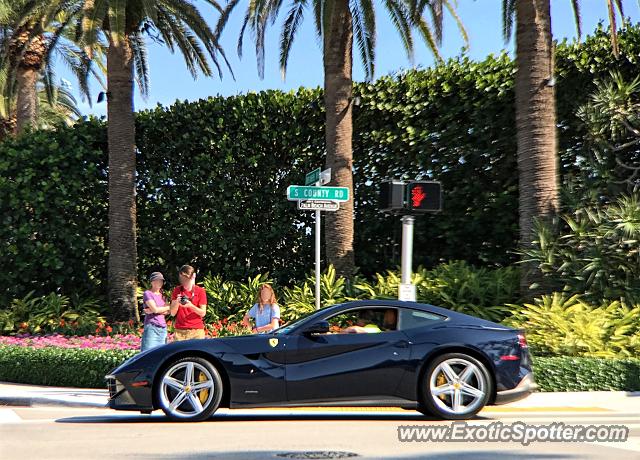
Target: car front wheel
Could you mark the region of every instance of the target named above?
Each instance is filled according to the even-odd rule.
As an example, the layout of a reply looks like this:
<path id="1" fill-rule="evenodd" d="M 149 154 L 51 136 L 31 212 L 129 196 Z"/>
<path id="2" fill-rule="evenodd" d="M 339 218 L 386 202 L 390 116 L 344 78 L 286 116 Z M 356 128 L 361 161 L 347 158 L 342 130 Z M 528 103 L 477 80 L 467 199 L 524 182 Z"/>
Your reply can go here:
<path id="1" fill-rule="evenodd" d="M 449 353 L 435 358 L 427 367 L 421 384 L 422 400 L 422 405 L 420 409 L 423 413 L 450 420 L 463 420 L 471 418 L 481 410 L 487 403 L 492 392 L 492 382 L 485 366 L 478 360 L 468 355 L 461 353 Z"/>
<path id="2" fill-rule="evenodd" d="M 210 417 L 217 409 L 220 403 L 223 389 L 222 380 L 216 368 L 207 360 L 197 357 L 187 357 L 170 364 L 160 375 L 156 389 L 159 406 L 168 417 L 175 421 L 202 421 Z"/>

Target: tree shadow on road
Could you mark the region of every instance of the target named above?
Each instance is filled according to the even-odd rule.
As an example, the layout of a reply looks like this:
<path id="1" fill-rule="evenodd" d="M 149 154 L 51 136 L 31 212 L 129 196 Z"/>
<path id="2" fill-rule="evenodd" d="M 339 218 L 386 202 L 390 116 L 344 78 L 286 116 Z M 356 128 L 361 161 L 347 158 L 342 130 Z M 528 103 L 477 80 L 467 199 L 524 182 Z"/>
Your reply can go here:
<path id="1" fill-rule="evenodd" d="M 410 413 L 405 415 L 377 413 L 357 414 L 285 414 L 281 415 L 273 414 L 257 414 L 253 415 L 243 414 L 226 414 L 215 415 L 203 423 L 221 423 L 255 421 L 387 421 L 410 422 L 451 423 L 448 421 L 426 416 L 419 413 Z M 144 415 L 140 414 L 112 414 L 96 416 L 78 416 L 56 419 L 55 423 L 181 423 L 185 422 L 173 422 L 161 414 Z M 477 416 L 470 420 L 490 420 L 490 418 Z"/>
<path id="2" fill-rule="evenodd" d="M 582 455 L 566 453 L 550 453 L 520 452 L 513 450 L 479 450 L 458 450 L 450 452 L 432 453 L 424 453 L 405 455 L 393 455 L 389 456 L 381 455 L 369 456 L 352 452 L 311 450 L 307 451 L 296 450 L 288 451 L 255 451 L 233 452 L 215 451 L 199 453 L 194 453 L 154 455 L 139 455 L 135 458 L 143 459 L 172 460 L 207 460 L 214 459 L 237 460 L 261 460 L 272 459 L 276 460 L 291 459 L 318 459 L 327 458 L 380 459 L 417 460 L 513 460 L 558 460 L 586 458 Z"/>

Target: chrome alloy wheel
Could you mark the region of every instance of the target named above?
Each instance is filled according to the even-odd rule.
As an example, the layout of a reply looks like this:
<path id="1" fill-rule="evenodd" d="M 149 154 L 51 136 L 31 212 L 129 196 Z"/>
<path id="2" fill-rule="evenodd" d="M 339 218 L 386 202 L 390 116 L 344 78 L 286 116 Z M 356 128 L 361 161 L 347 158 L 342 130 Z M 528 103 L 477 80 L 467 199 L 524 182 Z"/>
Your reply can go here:
<path id="1" fill-rule="evenodd" d="M 474 411 L 483 403 L 488 387 L 485 375 L 480 368 L 470 361 L 460 358 L 452 358 L 439 363 L 431 374 L 429 388 L 434 403 L 444 413 L 456 415 L 462 415 Z"/>
<path id="2" fill-rule="evenodd" d="M 211 403 L 217 390 L 213 376 L 206 367 L 197 362 L 187 361 L 181 361 L 168 369 L 163 375 L 160 385 L 160 400 L 164 410 L 167 414 L 176 418 L 189 418 L 196 417 L 204 412 Z"/>

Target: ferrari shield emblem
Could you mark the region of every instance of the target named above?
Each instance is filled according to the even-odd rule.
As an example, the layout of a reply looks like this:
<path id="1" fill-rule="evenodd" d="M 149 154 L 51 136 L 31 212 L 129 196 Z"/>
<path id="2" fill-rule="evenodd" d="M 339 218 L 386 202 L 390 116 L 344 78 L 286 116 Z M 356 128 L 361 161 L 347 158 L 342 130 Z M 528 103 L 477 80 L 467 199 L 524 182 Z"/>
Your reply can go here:
<path id="1" fill-rule="evenodd" d="M 276 338 L 270 338 L 269 341 L 270 346 L 272 347 L 276 347 L 278 343 L 278 339 Z"/>

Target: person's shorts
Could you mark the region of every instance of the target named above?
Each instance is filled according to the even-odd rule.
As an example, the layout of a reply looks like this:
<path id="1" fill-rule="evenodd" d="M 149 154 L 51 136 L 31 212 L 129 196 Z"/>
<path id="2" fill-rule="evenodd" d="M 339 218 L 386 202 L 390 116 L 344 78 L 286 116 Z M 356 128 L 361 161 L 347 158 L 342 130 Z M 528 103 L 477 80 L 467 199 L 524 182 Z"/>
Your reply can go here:
<path id="1" fill-rule="evenodd" d="M 174 334 L 174 341 L 180 341 L 194 339 L 205 339 L 205 333 L 204 329 L 175 329 Z"/>

